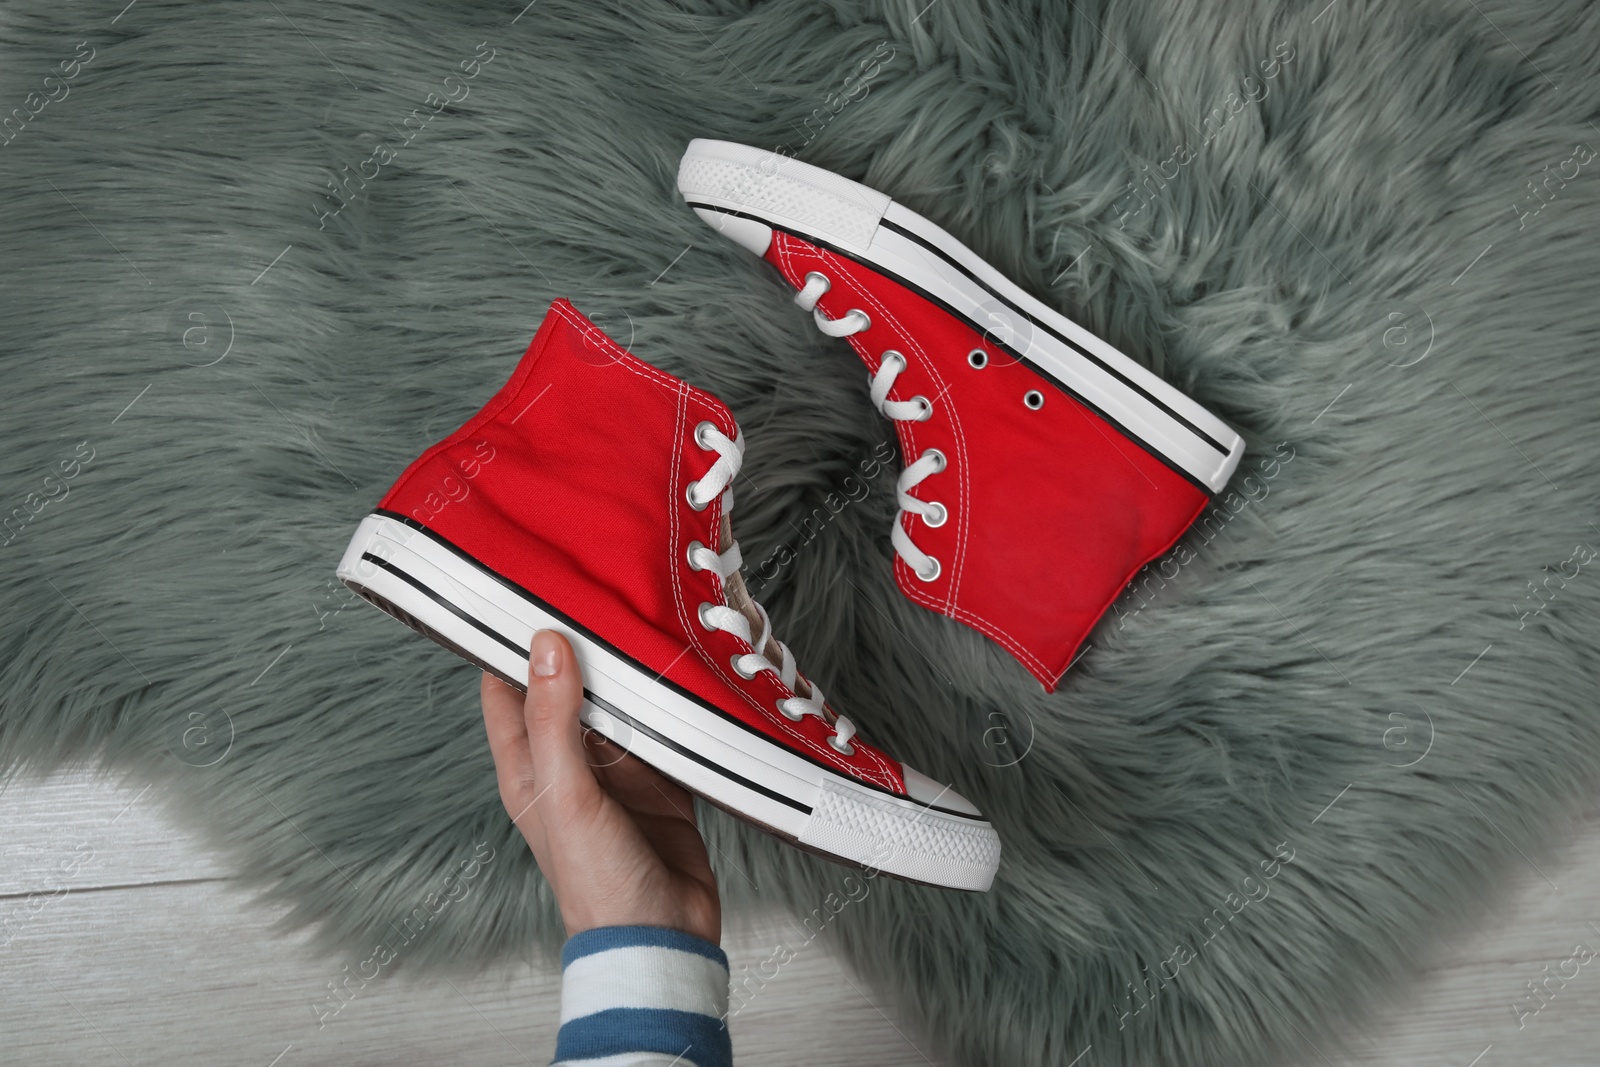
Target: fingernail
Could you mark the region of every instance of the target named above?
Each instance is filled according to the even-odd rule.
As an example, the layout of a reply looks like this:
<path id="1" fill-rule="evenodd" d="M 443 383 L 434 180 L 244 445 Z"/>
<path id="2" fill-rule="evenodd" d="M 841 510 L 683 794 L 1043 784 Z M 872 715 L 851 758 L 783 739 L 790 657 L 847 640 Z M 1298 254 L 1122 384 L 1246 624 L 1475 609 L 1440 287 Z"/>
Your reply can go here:
<path id="1" fill-rule="evenodd" d="M 533 636 L 530 649 L 530 660 L 534 674 L 543 677 L 555 676 L 559 668 L 559 649 L 555 632 L 547 629 L 537 631 Z"/>

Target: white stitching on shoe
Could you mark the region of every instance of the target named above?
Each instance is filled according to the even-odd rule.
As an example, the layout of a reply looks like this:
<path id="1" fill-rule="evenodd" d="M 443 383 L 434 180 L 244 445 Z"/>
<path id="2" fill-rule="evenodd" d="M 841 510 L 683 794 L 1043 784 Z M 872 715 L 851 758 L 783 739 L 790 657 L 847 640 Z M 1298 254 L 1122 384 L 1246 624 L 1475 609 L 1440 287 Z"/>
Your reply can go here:
<path id="1" fill-rule="evenodd" d="M 686 403 L 694 401 L 715 426 L 718 415 L 733 419 L 719 399 L 638 359 L 602 331 L 563 306 L 554 304 L 551 309 L 562 316 L 569 324 L 616 354 L 614 364 L 676 394 L 678 406 L 675 436 L 681 436 L 689 424 Z M 676 488 L 681 477 L 680 454 L 675 450 L 668 506 L 671 526 L 667 551 L 673 586 L 676 614 L 697 653 L 712 672 L 732 674 L 728 666 L 712 658 L 687 615 L 676 546 L 679 542 L 678 509 L 683 496 Z M 801 747 L 822 757 L 826 766 L 840 756 L 805 735 L 783 716 L 774 714 L 737 682 L 730 686 L 750 707 L 783 729 Z M 900 790 L 900 776 L 871 745 L 856 745 L 856 749 L 873 767 L 851 766 L 851 771 L 893 792 Z M 720 529 L 723 506 L 720 494 L 702 514 L 712 530 Z M 771 685 L 786 697 L 798 696 L 774 677 Z"/>
<path id="2" fill-rule="evenodd" d="M 903 455 L 919 457 L 905 464 L 897 480 L 896 494 L 900 512 L 891 528 L 891 542 L 899 558 L 919 580 L 928 584 L 940 578 L 941 562 L 923 551 L 912 538 L 903 516 L 914 513 L 925 520 L 932 514 L 949 515 L 945 505 L 911 496 L 910 491 L 931 475 L 944 471 L 948 464 L 931 462 L 926 450 L 918 454 L 914 445 L 915 434 L 908 423 L 929 420 L 933 404 L 920 396 L 907 401 L 887 400 L 896 379 L 911 365 L 902 352 L 887 348 L 874 358 L 855 335 L 870 329 L 872 317 L 855 308 L 836 319 L 829 319 L 817 305 L 833 285 L 828 275 L 819 270 L 806 270 L 804 284 L 793 300 L 799 307 L 811 311 L 819 329 L 828 336 L 845 337 L 871 367 L 876 361 L 876 369 L 869 378 L 869 395 L 881 414 L 895 422 L 897 431 L 908 442 Z M 840 258 L 821 251 L 822 264 L 854 282 L 856 288 L 887 322 L 898 324 L 867 286 L 860 285 Z M 957 556 L 946 603 L 952 606 L 965 557 L 966 527 L 964 519 L 957 529 Z M 950 390 L 909 331 L 899 330 L 917 352 L 930 375 L 941 384 L 940 397 Z M 952 409 L 952 422 L 964 464 L 965 450 L 958 417 Z M 779 257 L 788 265 L 790 244 L 786 239 L 778 244 Z M 963 472 L 957 481 L 964 504 L 969 484 Z M 860 316 L 856 325 L 844 325 L 854 315 Z M 939 523 L 929 523 L 930 528 L 943 525 L 943 517 Z M 800 274 L 790 265 L 791 274 Z"/>
<path id="3" fill-rule="evenodd" d="M 968 530 L 965 440 L 960 430 L 958 413 L 952 404 L 949 409 L 958 445 L 962 451 L 960 472 L 962 513 L 959 525 L 956 570 L 952 575 L 948 598 L 942 603 L 913 584 L 910 569 L 897 557 L 894 563 L 897 584 L 903 594 L 916 603 L 968 625 L 1001 644 L 1038 677 L 1058 681 L 1061 675 L 1053 672 L 1042 660 L 1016 638 L 987 618 L 954 603 L 964 563 L 966 535 Z M 798 267 L 794 248 L 804 243 L 780 231 L 774 231 L 774 247 L 783 270 L 791 285 L 799 289 L 807 268 Z M 820 258 L 828 268 L 851 280 L 858 290 L 866 290 L 854 273 L 851 262 L 819 248 L 806 259 Z M 867 296 L 881 312 L 881 322 L 908 338 L 920 357 L 927 358 L 911 335 L 867 291 Z M 894 423 L 901 440 L 903 455 L 916 454 L 915 427 L 907 423 Z M 852 336 L 849 341 L 858 354 L 871 365 L 871 353 Z M 941 397 L 947 388 L 938 377 L 937 369 L 930 363 L 927 370 L 941 383 Z"/>
<path id="4" fill-rule="evenodd" d="M 752 651 L 729 661 L 736 674 L 749 682 L 761 671 L 775 673 L 784 687 L 794 694 L 797 682 L 802 680 L 789 647 L 773 637 L 770 620 L 764 608 L 753 600 L 748 601 L 760 620 L 760 633 L 752 633 L 751 621 L 744 613 L 725 604 L 702 606 L 701 615 L 712 628 L 738 637 Z M 742 465 L 744 449 L 743 433 L 731 439 L 707 422 L 696 427 L 695 439 L 698 446 L 719 456 L 711 469 L 694 484 L 704 487 L 708 496 L 730 501 L 731 485 Z M 792 721 L 802 714 L 815 716 L 833 729 L 828 741 L 835 751 L 847 756 L 854 754 L 849 742 L 857 730 L 850 718 L 836 713 L 830 723 L 823 693 L 814 681 L 804 679 L 810 694 L 806 697 L 792 695 L 778 703 Z M 731 541 L 728 548 L 719 553 L 703 546 L 692 551 L 694 569 L 709 571 L 724 582 L 742 568 L 742 556 L 737 541 Z M 765 654 L 770 641 L 781 657 L 776 663 Z"/>

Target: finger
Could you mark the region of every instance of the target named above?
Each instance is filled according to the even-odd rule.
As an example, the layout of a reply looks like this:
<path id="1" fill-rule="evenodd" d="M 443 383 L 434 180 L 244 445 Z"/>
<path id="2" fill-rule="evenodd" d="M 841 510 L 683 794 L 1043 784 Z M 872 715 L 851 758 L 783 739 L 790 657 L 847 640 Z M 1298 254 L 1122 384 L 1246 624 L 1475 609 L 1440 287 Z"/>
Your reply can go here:
<path id="1" fill-rule="evenodd" d="M 596 760 L 595 774 L 605 791 L 631 811 L 653 815 L 672 816 L 697 826 L 693 799 L 688 791 L 650 766 L 609 741 L 604 741 L 598 761 L 592 753 L 591 759 Z"/>
<path id="2" fill-rule="evenodd" d="M 543 837 L 532 802 L 536 792 L 533 786 L 533 767 L 525 720 L 523 693 L 485 671 L 480 686 L 480 695 L 487 737 L 496 772 L 499 794 L 507 813 L 533 845 L 535 836 Z"/>
<path id="3" fill-rule="evenodd" d="M 560 819 L 546 821 L 547 828 L 583 833 L 583 826 L 574 824 L 589 820 L 605 797 L 588 763 L 579 715 L 583 697 L 581 676 L 574 653 L 565 638 L 550 629 L 535 632 L 530 647 L 528 686 L 523 711 L 531 758 L 536 803 L 545 811 L 560 811 Z"/>
<path id="4" fill-rule="evenodd" d="M 609 769 L 617 764 L 625 762 L 639 763 L 638 759 L 631 756 L 627 748 L 615 742 L 596 729 L 586 728 L 584 735 L 585 754 L 596 777 L 605 786 Z"/>

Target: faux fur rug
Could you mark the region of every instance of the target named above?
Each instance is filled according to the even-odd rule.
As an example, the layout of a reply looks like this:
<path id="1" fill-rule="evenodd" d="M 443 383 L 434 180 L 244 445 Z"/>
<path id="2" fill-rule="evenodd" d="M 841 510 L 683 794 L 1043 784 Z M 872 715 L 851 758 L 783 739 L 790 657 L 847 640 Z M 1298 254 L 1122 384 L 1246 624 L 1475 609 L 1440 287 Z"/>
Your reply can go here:
<path id="1" fill-rule="evenodd" d="M 0 753 L 11 770 L 100 756 L 160 788 L 251 879 L 355 962 L 423 913 L 396 966 L 467 967 L 557 942 L 552 902 L 499 806 L 469 667 L 336 588 L 331 573 L 351 528 L 409 460 L 468 416 L 509 373 L 553 296 L 565 295 L 641 356 L 729 401 L 750 441 L 735 522 L 757 589 L 805 668 L 879 742 L 978 801 L 1002 832 L 1006 853 L 992 893 L 969 896 L 877 880 L 861 895 L 848 874 L 708 811 L 722 886 L 734 907 L 758 898 L 825 915 L 850 957 L 954 1059 L 971 1064 L 1245 1064 L 1332 1052 L 1338 1020 L 1362 1010 L 1507 869 L 1539 851 L 1600 770 L 1599 300 L 1600 9 L 1588 3 L 1185 0 L 980 4 L 972 0 L 448 3 L 16 4 L 0 15 L 2 342 Z M 1220 412 L 1252 445 L 1231 493 L 1117 605 L 1054 696 L 981 636 L 908 603 L 892 587 L 888 538 L 896 465 L 852 354 L 817 333 L 767 268 L 699 223 L 674 193 L 676 159 L 694 135 L 770 146 L 867 182 L 947 227 L 1010 275 Z M 766 979 L 735 974 L 737 1004 Z M 463 870 L 481 887 L 454 904 Z"/>

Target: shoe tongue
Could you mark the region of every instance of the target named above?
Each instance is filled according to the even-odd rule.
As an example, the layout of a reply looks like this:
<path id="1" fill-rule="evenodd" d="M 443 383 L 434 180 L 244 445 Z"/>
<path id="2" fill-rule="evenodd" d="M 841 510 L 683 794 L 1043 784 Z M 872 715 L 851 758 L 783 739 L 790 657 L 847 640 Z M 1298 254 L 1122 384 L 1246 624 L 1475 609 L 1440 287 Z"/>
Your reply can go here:
<path id="1" fill-rule="evenodd" d="M 735 572 L 723 579 L 723 588 L 728 605 L 741 613 L 749 622 L 752 635 L 759 635 L 762 627 L 761 618 L 742 578 L 742 572 Z M 725 512 L 721 517 L 718 552 L 726 552 L 733 542 L 730 518 Z M 775 663 L 781 663 L 781 651 L 777 648 L 775 639 L 769 634 L 766 647 L 757 651 Z"/>
<path id="2" fill-rule="evenodd" d="M 735 572 L 723 579 L 723 590 L 728 605 L 741 613 L 749 622 L 752 635 L 759 635 L 762 625 L 761 618 L 742 578 L 742 572 Z M 730 518 L 725 511 L 721 519 L 718 552 L 726 551 L 733 543 Z M 783 657 L 774 635 L 769 634 L 765 647 L 757 651 L 774 664 L 781 665 Z M 799 696 L 810 697 L 810 687 L 803 677 L 797 677 L 795 691 Z"/>

